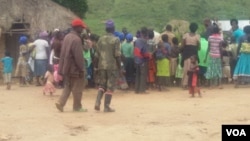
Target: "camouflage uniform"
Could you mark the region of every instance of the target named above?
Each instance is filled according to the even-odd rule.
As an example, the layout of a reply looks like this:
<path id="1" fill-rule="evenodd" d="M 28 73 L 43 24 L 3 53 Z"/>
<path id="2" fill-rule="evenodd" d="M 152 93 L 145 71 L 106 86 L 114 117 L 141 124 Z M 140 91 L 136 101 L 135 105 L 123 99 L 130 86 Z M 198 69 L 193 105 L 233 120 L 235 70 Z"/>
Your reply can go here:
<path id="1" fill-rule="evenodd" d="M 109 33 L 100 38 L 97 44 L 97 49 L 95 55 L 96 58 L 98 58 L 98 76 L 100 88 L 104 89 L 106 91 L 111 94 L 114 90 L 116 83 L 117 66 L 116 57 L 120 57 L 121 55 L 120 44 L 119 39 L 112 34 Z"/>
<path id="2" fill-rule="evenodd" d="M 95 55 L 95 56 L 98 60 L 98 72 L 99 88 L 96 100 L 95 109 L 99 111 L 100 109 L 101 100 L 103 96 L 103 94 L 105 94 L 104 105 L 104 112 L 114 112 L 115 110 L 110 108 L 109 106 L 111 102 L 112 96 L 112 94 L 114 91 L 116 83 L 116 75 L 119 68 L 118 69 L 118 64 L 120 59 L 121 53 L 120 46 L 120 42 L 118 38 L 116 37 L 111 33 L 107 33 L 107 34 L 100 38 L 98 42 L 97 43 L 97 49 Z"/>

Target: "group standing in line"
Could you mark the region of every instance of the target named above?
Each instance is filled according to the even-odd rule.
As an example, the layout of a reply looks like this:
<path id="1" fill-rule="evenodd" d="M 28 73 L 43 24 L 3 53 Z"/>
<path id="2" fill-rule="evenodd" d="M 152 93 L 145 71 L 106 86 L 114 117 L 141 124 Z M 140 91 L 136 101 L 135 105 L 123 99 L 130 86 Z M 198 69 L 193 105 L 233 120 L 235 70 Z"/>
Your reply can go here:
<path id="1" fill-rule="evenodd" d="M 44 85 L 43 93 L 53 95 L 55 92 L 56 88 L 63 88 L 62 94 L 56 104 L 56 108 L 62 112 L 70 94 L 73 93 L 73 111 L 84 112 L 88 110 L 81 105 L 82 93 L 85 87 L 98 87 L 97 95 L 94 109 L 100 111 L 101 99 L 104 95 L 104 112 L 112 112 L 116 111 L 110 105 L 115 88 L 119 88 L 118 80 L 122 80 L 127 84 L 126 88 L 134 90 L 136 94 L 145 94 L 150 89 L 155 89 L 160 91 L 169 90 L 165 87 L 180 86 L 184 89 L 189 88 L 189 92 L 193 98 L 196 91 L 201 97 L 200 86 L 205 86 L 223 88 L 224 79 L 228 82 L 234 81 L 237 88 L 239 84 L 248 84 L 250 81 L 250 67 L 248 62 L 250 51 L 250 26 L 244 27 L 244 30 L 239 29 L 237 19 L 231 19 L 232 33 L 232 37 L 230 41 L 225 40 L 220 28 L 216 23 L 212 24 L 211 20 L 207 19 L 204 20 L 205 32 L 201 34 L 196 33 L 198 28 L 197 23 L 191 23 L 189 27 L 190 31 L 183 35 L 181 39 L 176 38 L 171 25 L 166 25 L 166 31 L 160 34 L 156 34 L 154 30 L 146 27 L 142 27 L 135 36 L 127 31 L 127 28 L 123 28 L 122 32 L 115 31 L 115 24 L 113 20 L 107 20 L 105 26 L 106 34 L 100 37 L 98 35 L 91 33 L 86 24 L 80 19 L 76 19 L 72 21 L 71 30 L 65 32 L 55 29 L 50 39 L 48 33 L 44 31 L 39 34 L 37 39 L 33 42 L 27 36 L 22 35 L 19 40 L 20 45 L 19 50 L 19 56 L 15 74 L 19 79 L 20 86 L 25 86 L 35 78 L 37 86 Z M 11 77 L 13 60 L 7 51 L 4 58 L 0 59 L 4 65 L 4 80 L 7 85 L 7 89 L 11 89 Z M 126 79 L 118 79 L 123 77 Z"/>

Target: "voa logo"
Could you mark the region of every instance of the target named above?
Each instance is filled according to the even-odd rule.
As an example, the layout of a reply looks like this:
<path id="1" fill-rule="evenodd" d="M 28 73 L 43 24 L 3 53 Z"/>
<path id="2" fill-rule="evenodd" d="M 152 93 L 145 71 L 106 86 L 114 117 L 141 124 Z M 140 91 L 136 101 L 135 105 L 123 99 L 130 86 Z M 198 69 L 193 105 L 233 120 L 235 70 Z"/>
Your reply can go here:
<path id="1" fill-rule="evenodd" d="M 227 135 L 230 136 L 246 136 L 246 133 L 244 129 L 226 129 Z"/>

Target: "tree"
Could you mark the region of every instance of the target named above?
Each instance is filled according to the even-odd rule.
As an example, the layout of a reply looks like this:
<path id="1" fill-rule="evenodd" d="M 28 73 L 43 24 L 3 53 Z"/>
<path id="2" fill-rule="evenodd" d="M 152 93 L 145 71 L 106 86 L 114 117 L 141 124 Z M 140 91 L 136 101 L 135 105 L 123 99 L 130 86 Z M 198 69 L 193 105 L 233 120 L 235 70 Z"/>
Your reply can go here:
<path id="1" fill-rule="evenodd" d="M 67 8 L 68 8 L 77 15 L 82 18 L 85 17 L 85 13 L 88 11 L 88 7 L 87 0 L 51 0 L 53 1 Z"/>

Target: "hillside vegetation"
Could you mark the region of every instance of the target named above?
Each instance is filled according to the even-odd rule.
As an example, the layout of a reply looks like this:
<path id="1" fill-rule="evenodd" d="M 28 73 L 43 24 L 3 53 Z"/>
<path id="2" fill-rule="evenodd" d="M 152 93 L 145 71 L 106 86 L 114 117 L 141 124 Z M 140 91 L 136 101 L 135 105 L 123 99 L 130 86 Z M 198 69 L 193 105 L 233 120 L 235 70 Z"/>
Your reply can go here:
<path id="1" fill-rule="evenodd" d="M 178 20 L 185 20 L 190 22 L 194 21 L 200 24 L 202 29 L 202 20 L 207 17 L 213 18 L 217 18 L 220 20 L 224 20 L 233 18 L 242 19 L 249 19 L 250 14 L 250 10 L 248 10 L 248 6 L 250 6 L 250 0 L 185 0 L 187 1 L 181 0 L 88 0 L 89 9 L 86 16 L 85 20 L 93 32 L 100 34 L 104 33 L 104 24 L 105 20 L 109 19 L 113 19 L 115 21 L 117 30 L 120 31 L 123 27 L 127 27 L 130 32 L 134 33 L 142 26 L 151 27 L 160 32 L 162 31 L 164 26 L 171 20 L 177 19 Z"/>

